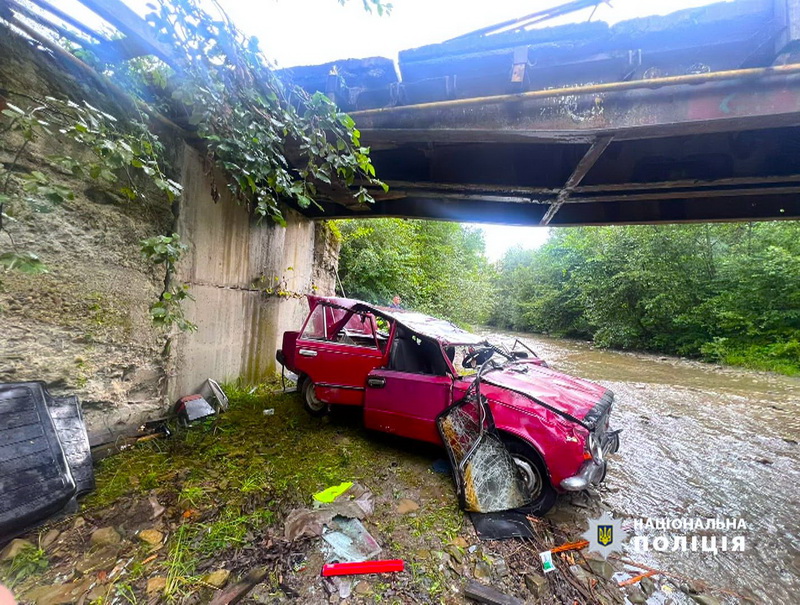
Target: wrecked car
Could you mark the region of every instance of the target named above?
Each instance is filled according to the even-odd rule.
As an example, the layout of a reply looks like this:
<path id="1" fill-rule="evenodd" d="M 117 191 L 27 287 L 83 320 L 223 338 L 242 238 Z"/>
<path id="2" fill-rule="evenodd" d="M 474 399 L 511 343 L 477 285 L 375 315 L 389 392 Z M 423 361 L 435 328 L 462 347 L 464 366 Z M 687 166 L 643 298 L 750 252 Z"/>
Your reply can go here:
<path id="1" fill-rule="evenodd" d="M 607 456 L 619 448 L 619 432 L 609 429 L 609 418 L 614 399 L 613 392 L 600 385 L 553 370 L 529 349 L 522 351 L 497 346 L 446 321 L 411 311 L 379 307 L 353 299 L 308 296 L 310 311 L 300 331 L 285 331 L 276 360 L 298 376 L 298 389 L 305 409 L 314 416 L 326 415 L 331 406 L 360 406 L 366 428 L 441 445 L 443 441 L 436 420 L 472 392 L 477 378 L 480 383 L 479 399 L 486 402 L 492 417 L 492 427 L 512 457 L 527 495 L 528 511 L 543 515 L 554 503 L 558 492 L 580 491 L 605 479 Z"/>

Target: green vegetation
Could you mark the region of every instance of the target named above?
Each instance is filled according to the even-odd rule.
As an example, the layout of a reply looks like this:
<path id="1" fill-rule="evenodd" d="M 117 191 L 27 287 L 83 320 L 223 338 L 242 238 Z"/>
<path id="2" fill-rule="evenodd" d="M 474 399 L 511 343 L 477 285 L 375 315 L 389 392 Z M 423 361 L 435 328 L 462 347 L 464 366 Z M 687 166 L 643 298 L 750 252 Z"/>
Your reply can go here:
<path id="1" fill-rule="evenodd" d="M 793 222 L 614 227 L 554 230 L 548 243 L 536 251 L 511 250 L 501 260 L 496 284 L 498 301 L 490 323 L 499 327 L 571 337 L 588 338 L 600 346 L 661 352 L 792 374 L 800 373 L 800 224 Z"/>
<path id="2" fill-rule="evenodd" d="M 396 293 L 402 297 L 404 306 L 464 324 L 488 324 L 507 329 L 594 340 L 598 346 L 687 356 L 717 362 L 791 374 L 800 373 L 800 223 L 788 222 L 553 229 L 549 241 L 538 250 L 511 249 L 494 267 L 487 262 L 480 231 L 453 223 L 392 219 L 336 221 L 341 237 L 340 276 L 347 295 L 386 305 Z"/>
<path id="3" fill-rule="evenodd" d="M 449 477 L 430 472 L 431 457 L 410 453 L 407 443 L 366 433 L 357 414 L 334 415 L 323 419 L 309 417 L 298 403 L 296 395 L 275 394 L 276 383 L 253 388 L 224 387 L 231 401 L 229 412 L 190 429 L 177 429 L 172 438 L 147 441 L 102 461 L 96 475 L 97 487 L 83 502 L 83 515 L 91 516 L 99 526 L 104 515 L 152 496 L 168 506 L 170 532 L 163 554 L 144 571 L 140 562 L 152 554 L 146 548 L 137 553 L 130 573 L 119 579 L 118 594 L 126 599 L 142 597 L 146 576 L 160 575 L 166 578 L 165 595 L 173 601 L 202 588 L 203 564 L 212 561 L 224 566 L 243 546 L 262 545 L 269 536 L 282 536 L 282 520 L 291 509 L 310 506 L 312 493 L 346 480 L 362 482 L 376 498 L 376 512 L 364 522 L 391 556 L 412 559 L 418 548 L 441 548 L 461 531 L 465 520 L 458 507 Z M 410 488 L 425 494 L 423 506 L 415 515 L 393 515 L 396 500 Z M 433 560 L 420 565 L 418 583 L 422 593 L 446 591 L 445 582 L 430 588 L 425 578 L 437 573 Z M 274 415 L 264 416 L 263 408 L 275 408 Z M 317 578 L 318 569 L 307 572 Z"/>
<path id="4" fill-rule="evenodd" d="M 483 324 L 488 318 L 494 303 L 491 266 L 484 256 L 484 244 L 481 231 L 454 223 L 416 220 L 386 219 L 336 221 L 342 236 L 339 271 L 346 295 L 387 306 L 395 294 L 402 298 L 404 307 L 446 318 L 460 324 Z"/>
<path id="5" fill-rule="evenodd" d="M 29 577 L 42 573 L 48 566 L 49 562 L 45 552 L 42 548 L 34 546 L 28 546 L 21 549 L 19 553 L 9 561 L 0 565 L 0 582 L 4 583 L 11 589 Z"/>

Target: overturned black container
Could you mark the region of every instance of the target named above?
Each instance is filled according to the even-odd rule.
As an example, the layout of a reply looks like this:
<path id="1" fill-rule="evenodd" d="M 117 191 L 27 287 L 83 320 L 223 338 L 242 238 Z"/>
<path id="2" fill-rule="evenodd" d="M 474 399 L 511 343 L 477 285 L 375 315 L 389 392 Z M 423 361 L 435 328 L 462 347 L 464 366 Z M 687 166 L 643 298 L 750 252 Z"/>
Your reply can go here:
<path id="1" fill-rule="evenodd" d="M 94 488 L 94 477 L 89 442 L 77 397 L 52 397 L 42 382 L 0 383 L 0 545 L 59 512 L 67 512 L 77 509 L 76 497 Z"/>

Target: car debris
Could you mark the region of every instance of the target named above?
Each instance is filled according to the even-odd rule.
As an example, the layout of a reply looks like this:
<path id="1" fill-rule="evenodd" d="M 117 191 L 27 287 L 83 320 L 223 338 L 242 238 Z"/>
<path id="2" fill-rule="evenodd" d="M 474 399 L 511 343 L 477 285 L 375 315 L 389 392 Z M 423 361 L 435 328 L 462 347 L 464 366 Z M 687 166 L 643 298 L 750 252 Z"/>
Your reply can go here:
<path id="1" fill-rule="evenodd" d="M 474 580 L 470 580 L 465 588 L 464 592 L 465 596 L 480 603 L 491 605 L 525 605 L 522 600 L 512 597 L 493 588 L 484 585 Z"/>
<path id="2" fill-rule="evenodd" d="M 381 573 L 400 572 L 404 570 L 404 561 L 399 559 L 393 559 L 389 560 L 367 561 L 327 564 L 323 565 L 321 574 L 326 577 L 336 576 Z"/>
<path id="3" fill-rule="evenodd" d="M 351 488 L 353 487 L 353 482 L 344 482 L 338 485 L 330 487 L 322 491 L 317 493 L 312 496 L 314 501 L 322 503 L 329 503 L 333 502 Z"/>
<path id="4" fill-rule="evenodd" d="M 55 514 L 74 511 L 77 507 L 76 497 L 94 488 L 94 477 L 88 436 L 77 397 L 54 397 L 48 391 L 44 382 L 0 383 L 0 496 L 0 545 L 34 527 Z"/>
<path id="5" fill-rule="evenodd" d="M 285 332 L 276 357 L 283 368 L 298 375 L 298 388 L 304 407 L 312 416 L 323 416 L 335 405 L 360 406 L 366 428 L 449 447 L 461 504 L 469 511 L 489 512 L 524 506 L 529 514 L 542 515 L 554 505 L 558 493 L 583 490 L 604 480 L 608 456 L 619 448 L 619 431 L 610 430 L 609 421 L 615 395 L 603 386 L 553 370 L 529 348 L 518 350 L 519 342 L 510 349 L 497 346 L 446 321 L 407 310 L 380 307 L 352 299 L 308 295 L 310 311 L 300 330 Z M 455 456 L 458 439 L 470 444 Z M 443 422 L 453 440 L 448 440 L 439 430 Z M 467 481 L 464 473 L 470 465 L 473 472 Z"/>
<path id="6" fill-rule="evenodd" d="M 188 427 L 194 422 L 227 411 L 229 404 L 228 398 L 217 381 L 208 377 L 197 393 L 181 397 L 176 403 L 173 411 L 181 425 Z"/>
<path id="7" fill-rule="evenodd" d="M 201 395 L 216 408 L 219 413 L 224 412 L 228 410 L 229 406 L 229 399 L 217 381 L 211 378 L 208 378 L 201 388 L 199 394 Z"/>
<path id="8" fill-rule="evenodd" d="M 376 556 L 381 552 L 381 548 L 376 539 L 372 536 L 358 519 L 336 515 L 323 531 L 322 538 L 330 547 L 331 552 L 327 556 L 328 561 L 349 562 L 366 561 Z"/>
<path id="9" fill-rule="evenodd" d="M 445 411 L 437 419 L 437 427 L 450 458 L 461 507 L 468 512 L 487 513 L 516 509 L 528 504 L 531 499 L 513 458 L 502 442 L 496 430 L 492 412 L 486 400 L 481 397 L 480 388 L 482 374 L 492 361 L 488 359 L 482 366 L 463 398 Z"/>
<path id="10" fill-rule="evenodd" d="M 519 511 L 510 510 L 488 513 L 469 513 L 469 517 L 480 540 L 503 540 L 519 538 L 530 539 L 534 538 L 534 531 L 526 514 Z"/>
<path id="11" fill-rule="evenodd" d="M 209 404 L 203 396 L 199 394 L 181 397 L 175 405 L 174 411 L 179 421 L 183 426 L 188 427 L 195 421 L 204 419 L 217 414 L 217 410 Z"/>
<path id="12" fill-rule="evenodd" d="M 327 489 L 314 495 L 314 509 L 305 508 L 292 510 L 287 516 L 284 525 L 284 535 L 287 540 L 294 541 L 304 536 L 313 537 L 318 537 L 323 535 L 326 525 L 331 525 L 336 517 L 362 519 L 373 513 L 374 505 L 372 493 L 362 485 L 358 483 L 347 482 Z M 336 497 L 326 502 L 316 500 L 317 495 L 324 494 L 323 498 L 327 498 L 331 493 L 337 493 Z"/>

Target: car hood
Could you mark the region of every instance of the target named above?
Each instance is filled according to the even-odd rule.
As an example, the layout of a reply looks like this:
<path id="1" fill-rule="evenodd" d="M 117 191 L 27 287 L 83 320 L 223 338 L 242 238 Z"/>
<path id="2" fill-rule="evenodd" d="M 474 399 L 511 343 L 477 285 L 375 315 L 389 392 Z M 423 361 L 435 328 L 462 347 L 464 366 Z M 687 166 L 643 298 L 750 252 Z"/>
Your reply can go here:
<path id="1" fill-rule="evenodd" d="M 519 362 L 499 370 L 486 372 L 481 378 L 482 384 L 490 384 L 523 396 L 517 397 L 512 401 L 502 401 L 518 407 L 542 405 L 564 416 L 581 421 L 590 429 L 609 407 L 613 401 L 613 393 L 599 384 L 562 373 L 555 370 L 530 363 Z"/>

